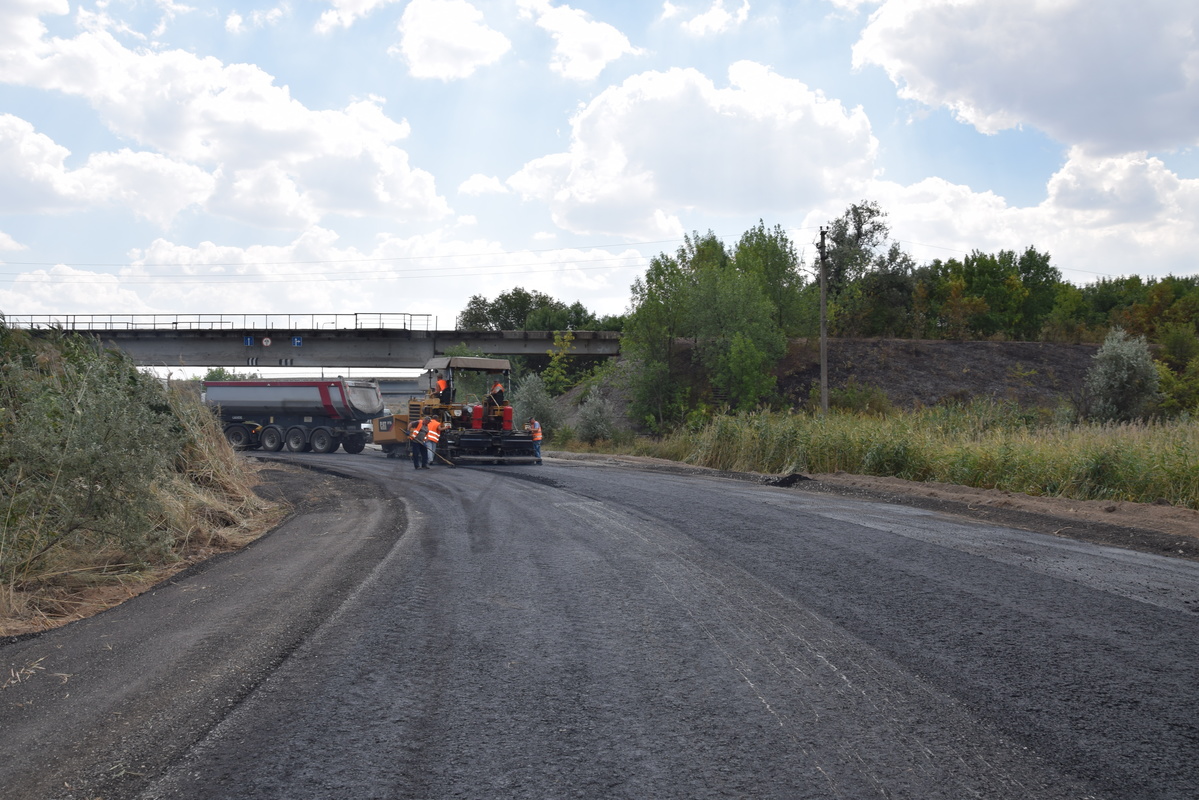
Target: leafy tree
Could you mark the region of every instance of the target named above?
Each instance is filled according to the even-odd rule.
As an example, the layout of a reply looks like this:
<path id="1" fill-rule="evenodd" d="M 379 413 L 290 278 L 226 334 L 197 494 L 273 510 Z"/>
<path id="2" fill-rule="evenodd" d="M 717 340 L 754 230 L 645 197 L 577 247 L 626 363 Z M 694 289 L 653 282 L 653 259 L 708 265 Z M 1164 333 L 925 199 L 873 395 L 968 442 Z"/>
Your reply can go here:
<path id="1" fill-rule="evenodd" d="M 885 221 L 886 214 L 876 202 L 864 200 L 849 207 L 843 215 L 829 224 L 826 240 L 827 274 L 827 284 L 829 292 L 834 295 L 839 294 L 853 281 L 857 280 L 867 271 L 874 260 L 876 251 L 886 244 L 890 231 Z"/>
<path id="2" fill-rule="evenodd" d="M 972 321 L 982 317 L 990 309 L 983 298 L 967 294 L 966 281 L 959 275 L 948 280 L 948 292 L 942 305 L 944 330 L 950 339 L 967 339 L 975 329 Z"/>
<path id="3" fill-rule="evenodd" d="M 1162 397 L 1156 409 L 1166 416 L 1175 416 L 1181 413 L 1199 414 L 1199 356 L 1190 361 L 1184 369 L 1177 372 L 1160 362 L 1156 363 L 1159 380 L 1159 387 Z"/>
<path id="4" fill-rule="evenodd" d="M 1148 345 L 1143 337 L 1130 337 L 1123 329 L 1115 328 L 1107 336 L 1084 380 L 1087 398 L 1086 416 L 1102 421 L 1130 421 L 1144 418 L 1152 402 L 1158 398 L 1160 378 L 1150 353 Z"/>
<path id="5" fill-rule="evenodd" d="M 552 395 L 558 395 L 568 390 L 572 384 L 568 376 L 568 364 L 571 354 L 574 335 L 570 330 L 556 332 L 554 336 L 554 347 L 547 352 L 549 359 L 549 365 L 540 373 L 547 392 Z"/>
<path id="6" fill-rule="evenodd" d="M 897 336 L 910 332 L 913 321 L 913 308 L 915 292 L 915 279 L 912 258 L 893 243 L 887 252 L 876 257 L 873 268 L 841 292 L 833 301 L 833 331 L 839 335 L 860 336 Z"/>
<path id="7" fill-rule="evenodd" d="M 1160 329 L 1159 340 L 1161 347 L 1162 360 L 1176 372 L 1180 373 L 1187 368 L 1188 364 L 1199 355 L 1199 342 L 1194 323 L 1181 323 L 1175 322 L 1166 325 Z"/>
<path id="8" fill-rule="evenodd" d="M 525 330 L 549 331 L 593 330 L 597 328 L 598 320 L 596 316 L 578 301 L 568 307 L 561 303 L 555 301 L 555 304 L 542 306 L 533 310 L 526 321 Z"/>
<path id="9" fill-rule="evenodd" d="M 1045 323 L 1056 304 L 1062 280 L 1061 271 L 1052 266 L 1049 254 L 1040 252 L 1030 245 L 1019 257 L 1016 264 L 1021 283 L 1027 292 L 1023 305 L 1020 322 L 1014 329 L 1015 339 L 1032 340 L 1040 336 Z"/>
<path id="10" fill-rule="evenodd" d="M 781 227 L 777 225 L 771 230 L 767 230 L 762 220 L 756 226 L 743 234 L 734 251 L 734 263 L 739 271 L 756 279 L 773 308 L 774 323 L 790 336 L 797 333 L 801 324 L 800 299 L 805 280 L 799 270 L 799 261 L 794 245 Z"/>
<path id="11" fill-rule="evenodd" d="M 691 283 L 690 277 L 678 259 L 661 254 L 652 259 L 644 277 L 637 278 L 631 288 L 631 311 L 626 321 L 622 350 L 627 357 L 639 364 L 631 383 L 633 412 L 654 430 L 679 417 L 684 409 L 683 402 L 687 393 L 682 383 L 676 356 L 679 339 L 688 334 L 688 295 Z"/>
<path id="12" fill-rule="evenodd" d="M 500 331 L 505 330 L 527 330 L 526 324 L 531 314 L 540 309 L 553 308 L 565 309 L 564 304 L 546 294 L 517 287 L 511 291 L 502 293 L 491 301 L 480 295 L 471 296 L 466 307 L 457 319 L 457 329 L 464 330 Z M 556 328 L 545 328 L 550 331 Z"/>
<path id="13" fill-rule="evenodd" d="M 249 380 L 259 380 L 262 376 L 258 373 L 254 372 L 246 373 L 239 373 L 234 370 L 230 370 L 223 367 L 214 367 L 209 368 L 202 379 L 204 381 L 226 381 Z"/>
<path id="14" fill-rule="evenodd" d="M 1088 336 L 1087 322 L 1089 314 L 1089 306 L 1083 293 L 1079 288 L 1067 283 L 1059 283 L 1056 288 L 1054 302 L 1043 323 L 1042 336 L 1049 341 L 1080 343 Z"/>
<path id="15" fill-rule="evenodd" d="M 750 409 L 774 389 L 774 378 L 769 371 L 785 351 L 786 341 L 771 312 L 773 308 L 758 281 L 726 266 L 716 266 L 703 269 L 696 277 L 692 290 L 692 322 L 694 326 L 695 357 L 707 370 L 715 388 L 725 393 L 735 408 Z"/>

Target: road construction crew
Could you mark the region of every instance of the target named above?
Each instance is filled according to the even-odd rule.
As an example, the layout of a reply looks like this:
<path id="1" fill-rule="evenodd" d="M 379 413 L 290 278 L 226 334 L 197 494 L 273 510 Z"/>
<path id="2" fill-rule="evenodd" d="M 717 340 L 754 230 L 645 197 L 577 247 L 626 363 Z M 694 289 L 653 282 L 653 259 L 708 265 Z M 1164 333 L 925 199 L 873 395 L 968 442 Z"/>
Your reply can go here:
<path id="1" fill-rule="evenodd" d="M 491 388 L 488 396 L 496 406 L 503 406 L 505 401 L 505 390 L 502 381 L 497 379 Z"/>
<path id="2" fill-rule="evenodd" d="M 531 432 L 535 456 L 536 456 L 538 465 L 542 463 L 541 450 L 541 443 L 543 434 L 541 423 L 531 416 L 526 427 Z"/>
<path id="3" fill-rule="evenodd" d="M 428 468 L 428 451 L 425 445 L 425 429 L 422 420 L 418 418 L 411 421 L 408 430 L 408 435 L 410 443 L 410 451 L 415 469 Z"/>
<path id="4" fill-rule="evenodd" d="M 426 415 L 424 418 L 426 433 L 425 442 L 427 450 L 427 465 L 431 466 L 435 463 L 436 451 L 440 436 L 441 422 L 435 418 Z"/>

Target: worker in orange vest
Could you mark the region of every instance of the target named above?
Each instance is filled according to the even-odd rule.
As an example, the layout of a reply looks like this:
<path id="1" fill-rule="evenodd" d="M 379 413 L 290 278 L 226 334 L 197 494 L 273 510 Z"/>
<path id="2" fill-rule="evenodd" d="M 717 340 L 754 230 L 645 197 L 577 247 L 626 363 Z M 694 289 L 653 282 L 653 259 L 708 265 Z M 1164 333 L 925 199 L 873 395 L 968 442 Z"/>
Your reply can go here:
<path id="1" fill-rule="evenodd" d="M 440 436 L 441 422 L 435 418 L 425 415 L 424 420 L 426 433 L 425 438 L 425 443 L 427 450 L 427 463 L 430 467 L 435 461 L 436 451 Z"/>
<path id="2" fill-rule="evenodd" d="M 504 405 L 505 399 L 505 392 L 504 385 L 500 380 L 496 380 L 491 389 L 488 395 L 488 399 L 498 407 Z"/>
<path id="3" fill-rule="evenodd" d="M 541 423 L 531 416 L 528 421 L 526 428 L 531 432 L 535 456 L 536 456 L 538 465 L 542 463 L 541 456 L 541 443 L 543 434 Z"/>
<path id="4" fill-rule="evenodd" d="M 449 390 L 450 386 L 448 382 L 441 373 L 437 373 L 436 385 L 440 403 L 444 405 L 449 405 L 453 399 Z"/>
<path id="5" fill-rule="evenodd" d="M 422 419 L 415 419 L 409 424 L 408 433 L 410 444 L 410 451 L 415 469 L 428 468 L 427 455 L 427 450 L 425 442 L 425 428 Z"/>

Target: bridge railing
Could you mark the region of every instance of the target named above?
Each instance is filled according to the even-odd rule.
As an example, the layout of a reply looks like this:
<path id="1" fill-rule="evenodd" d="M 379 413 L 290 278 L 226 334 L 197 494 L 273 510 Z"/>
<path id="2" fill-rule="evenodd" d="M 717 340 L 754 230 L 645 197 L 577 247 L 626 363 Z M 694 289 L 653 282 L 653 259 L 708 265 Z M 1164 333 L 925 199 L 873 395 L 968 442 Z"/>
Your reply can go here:
<path id="1" fill-rule="evenodd" d="M 32 329 L 61 328 L 67 330 L 280 330 L 286 331 L 327 329 L 336 330 L 370 329 L 435 330 L 436 322 L 432 315 L 401 313 L 354 313 L 350 314 L 107 314 L 5 315 L 4 320 L 9 327 Z"/>

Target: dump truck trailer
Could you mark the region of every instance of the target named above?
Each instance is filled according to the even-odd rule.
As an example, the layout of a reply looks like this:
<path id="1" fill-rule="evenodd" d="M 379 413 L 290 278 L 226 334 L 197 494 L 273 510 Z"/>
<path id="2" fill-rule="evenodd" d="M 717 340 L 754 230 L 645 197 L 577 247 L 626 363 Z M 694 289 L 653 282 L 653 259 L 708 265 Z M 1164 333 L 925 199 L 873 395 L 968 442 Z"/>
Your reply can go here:
<path id="1" fill-rule="evenodd" d="M 293 452 L 310 451 L 329 454 L 340 447 L 348 453 L 360 453 L 365 447 L 367 437 L 361 425 L 384 414 L 383 399 L 376 381 L 338 379 L 301 379 L 218 381 L 204 381 L 204 403 L 215 411 L 223 424 L 226 440 L 237 449 L 261 449 L 273 452 L 286 448 Z"/>
<path id="2" fill-rule="evenodd" d="M 501 399 L 492 395 L 489 388 L 496 383 L 509 390 L 510 362 L 505 359 L 473 357 L 438 357 L 427 362 L 425 375 L 430 387 L 423 396 L 411 398 L 405 413 L 380 417 L 372 421 L 373 439 L 389 457 L 404 456 L 408 451 L 407 429 L 409 421 L 426 415 L 437 419 L 442 425 L 437 450 L 438 458 L 452 464 L 474 463 L 493 464 L 539 463 L 531 433 L 513 419 L 514 409 Z M 447 385 L 440 390 L 436 384 L 439 375 Z"/>

